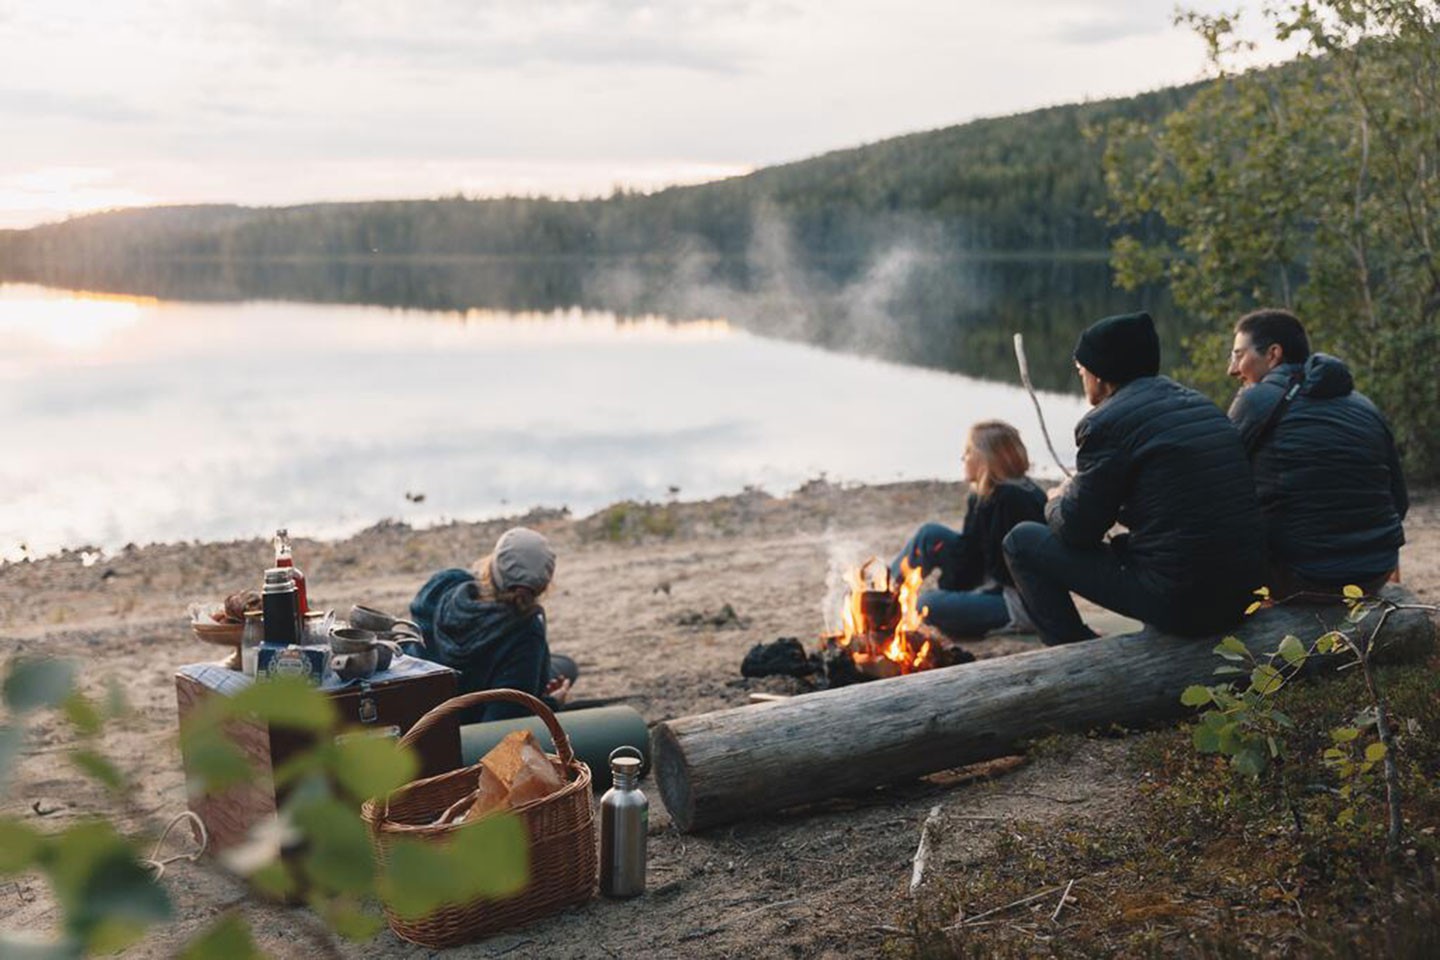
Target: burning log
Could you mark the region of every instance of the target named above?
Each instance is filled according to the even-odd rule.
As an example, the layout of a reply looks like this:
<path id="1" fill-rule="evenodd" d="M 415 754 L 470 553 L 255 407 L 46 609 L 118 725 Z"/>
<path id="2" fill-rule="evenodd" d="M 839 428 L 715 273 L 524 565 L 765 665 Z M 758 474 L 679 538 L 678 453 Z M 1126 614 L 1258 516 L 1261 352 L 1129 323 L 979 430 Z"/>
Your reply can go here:
<path id="1" fill-rule="evenodd" d="M 662 798 L 676 825 L 687 832 L 1005 755 L 1020 742 L 1053 731 L 1142 722 L 1181 713 L 1179 696 L 1187 685 L 1213 683 L 1218 660 L 1212 650 L 1218 639 L 1183 639 L 1147 630 L 813 693 L 760 707 L 742 707 L 661 722 L 652 732 L 652 758 Z M 1257 654 L 1274 649 L 1285 634 L 1311 637 L 1345 623 L 1345 608 L 1278 606 L 1252 616 L 1233 633 Z M 1422 610 L 1397 610 L 1390 615 L 1379 638 L 1386 661 L 1414 661 L 1434 650 L 1435 626 Z M 1382 596 L 1398 603 L 1414 603 L 1414 597 L 1399 587 L 1387 587 Z"/>

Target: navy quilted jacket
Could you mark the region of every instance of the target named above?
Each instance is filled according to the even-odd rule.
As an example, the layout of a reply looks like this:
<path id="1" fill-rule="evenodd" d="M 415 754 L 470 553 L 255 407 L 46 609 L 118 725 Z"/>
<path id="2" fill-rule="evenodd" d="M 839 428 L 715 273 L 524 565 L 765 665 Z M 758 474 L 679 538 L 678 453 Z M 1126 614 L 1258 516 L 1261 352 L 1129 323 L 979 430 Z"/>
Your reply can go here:
<path id="1" fill-rule="evenodd" d="M 1129 530 L 1110 542 L 1148 590 L 1173 604 L 1174 622 L 1159 626 L 1190 633 L 1231 624 L 1251 598 L 1250 591 L 1262 584 L 1262 523 L 1250 469 L 1237 431 L 1210 399 L 1167 378 L 1159 376 L 1132 380 L 1084 416 L 1076 428 L 1077 470 L 1064 495 L 1047 504 L 1046 519 L 1058 538 L 1077 547 L 1096 546 L 1116 522 Z"/>
<path id="2" fill-rule="evenodd" d="M 1392 433 L 1375 405 L 1355 389 L 1349 369 L 1335 357 L 1316 353 L 1303 364 L 1285 364 L 1274 369 L 1260 382 L 1237 393 L 1229 412 L 1251 454 L 1260 505 L 1266 519 L 1268 551 L 1273 559 L 1286 564 L 1318 559 L 1340 561 L 1347 556 L 1368 557 L 1399 548 L 1404 542 L 1402 522 L 1408 510 L 1408 495 Z M 1263 429 L 1287 389 L 1298 377 L 1300 390 L 1270 430 Z"/>

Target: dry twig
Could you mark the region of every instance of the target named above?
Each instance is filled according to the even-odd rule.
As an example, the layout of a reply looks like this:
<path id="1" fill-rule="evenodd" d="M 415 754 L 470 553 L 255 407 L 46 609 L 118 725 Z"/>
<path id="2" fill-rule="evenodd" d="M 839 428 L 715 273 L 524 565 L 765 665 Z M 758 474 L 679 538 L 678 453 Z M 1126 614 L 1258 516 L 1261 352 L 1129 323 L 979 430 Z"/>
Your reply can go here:
<path id="1" fill-rule="evenodd" d="M 1068 900 L 1070 892 L 1076 880 L 1071 879 L 1067 884 L 1060 900 L 1050 918 L 1052 922 L 1057 920 L 1060 914 Z"/>
<path id="2" fill-rule="evenodd" d="M 913 897 L 917 891 L 923 879 L 931 849 L 931 841 L 932 831 L 939 820 L 942 805 L 933 806 L 922 826 L 919 842 L 912 863 L 912 874 L 908 890 L 908 894 Z"/>

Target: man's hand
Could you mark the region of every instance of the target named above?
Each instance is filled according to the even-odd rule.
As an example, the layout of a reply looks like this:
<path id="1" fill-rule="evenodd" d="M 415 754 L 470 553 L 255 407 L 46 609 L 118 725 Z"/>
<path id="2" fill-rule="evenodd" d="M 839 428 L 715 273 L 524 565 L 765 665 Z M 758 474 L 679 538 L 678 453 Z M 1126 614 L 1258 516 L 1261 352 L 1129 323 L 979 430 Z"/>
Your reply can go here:
<path id="1" fill-rule="evenodd" d="M 547 686 L 545 693 L 558 704 L 564 704 L 572 687 L 571 681 L 564 677 L 554 677 Z"/>

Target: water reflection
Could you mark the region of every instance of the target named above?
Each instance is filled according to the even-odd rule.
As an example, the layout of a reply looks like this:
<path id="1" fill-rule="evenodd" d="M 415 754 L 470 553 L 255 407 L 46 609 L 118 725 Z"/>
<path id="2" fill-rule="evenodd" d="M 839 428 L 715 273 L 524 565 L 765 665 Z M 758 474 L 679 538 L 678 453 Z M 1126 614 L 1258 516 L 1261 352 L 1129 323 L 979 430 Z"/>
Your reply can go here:
<path id="1" fill-rule="evenodd" d="M 757 484 L 779 493 L 822 473 L 836 479 L 863 481 L 956 476 L 963 430 L 976 418 L 998 416 L 1020 425 L 1039 462 L 1044 451 L 1027 397 L 1014 386 L 827 351 L 802 343 L 766 339 L 720 320 L 627 319 L 614 312 L 572 309 L 513 313 L 484 306 L 450 313 L 290 302 L 190 303 L 80 299 L 33 287 L 0 287 L 0 404 L 11 444 L 0 470 L 0 553 L 14 557 L 21 541 L 38 553 L 64 546 L 257 535 L 282 524 L 303 535 L 339 535 L 391 516 L 415 523 L 516 512 L 538 504 L 588 511 L 623 498 L 707 497 Z M 1047 415 L 1065 456 L 1082 403 L 1074 394 L 1045 396 Z M 82 337 L 48 336 L 52 328 L 91 331 Z M 423 504 L 408 501 L 406 492 L 425 493 Z"/>
<path id="2" fill-rule="evenodd" d="M 659 316 L 679 321 L 719 317 L 757 334 L 990 379 L 1015 381 L 1011 334 L 1024 333 L 1035 383 L 1052 391 L 1073 389 L 1071 353 L 1078 331 L 1098 317 L 1142 308 L 1157 313 L 1166 358 L 1178 360 L 1184 329 L 1175 323 L 1163 290 L 1117 291 L 1103 257 L 951 257 L 898 246 L 864 261 L 807 261 L 784 247 L 768 256 L 732 261 L 691 252 L 641 260 L 451 258 L 447 259 L 333 259 L 302 261 L 146 261 L 98 258 L 80 263 L 40 265 L 7 279 L 189 302 L 285 301 L 383 306 L 469 315 L 471 311 L 548 312 L 573 307 L 612 312 L 623 318 Z"/>

